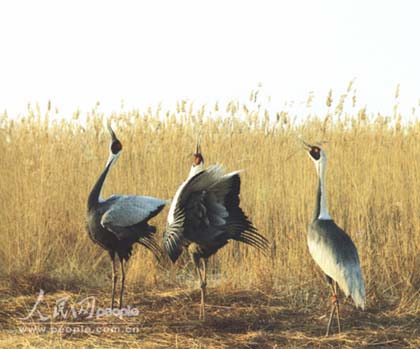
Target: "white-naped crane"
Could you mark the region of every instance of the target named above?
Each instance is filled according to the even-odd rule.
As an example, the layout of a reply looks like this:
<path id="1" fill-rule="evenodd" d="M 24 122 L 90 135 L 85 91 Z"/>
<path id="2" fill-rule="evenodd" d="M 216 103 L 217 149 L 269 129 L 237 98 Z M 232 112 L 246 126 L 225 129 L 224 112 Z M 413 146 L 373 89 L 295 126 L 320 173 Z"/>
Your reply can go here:
<path id="1" fill-rule="evenodd" d="M 268 242 L 266 238 L 259 234 L 254 226 L 239 206 L 240 182 L 239 172 L 233 172 L 226 174 L 223 168 L 219 165 L 214 165 L 204 169 L 203 165 L 204 161 L 199 144 L 197 144 L 192 166 L 188 177 L 177 190 L 169 209 L 167 227 L 163 237 L 164 248 L 173 262 L 177 260 L 184 248 L 188 250 L 199 278 L 201 292 L 200 319 L 205 320 L 205 303 L 207 276 L 207 266 L 208 258 L 214 254 L 231 240 L 239 241 L 265 251 L 268 249 Z M 202 271 L 200 266 L 202 260 Z"/>
<path id="2" fill-rule="evenodd" d="M 365 289 L 359 259 L 358 252 L 351 238 L 334 222 L 329 214 L 326 201 L 326 191 L 325 178 L 327 159 L 324 150 L 315 145 L 311 145 L 301 139 L 301 141 L 306 149 L 310 158 L 314 161 L 318 177 L 318 181 L 314 214 L 308 232 L 308 245 L 310 253 L 315 261 L 324 273 L 328 282 L 331 286 L 332 290 L 332 307 L 327 327 L 326 336 L 330 334 L 330 329 L 334 314 L 336 311 L 337 318 L 338 332 L 341 332 L 340 318 L 339 313 L 339 301 L 338 296 L 339 288 L 343 291 L 346 297 L 351 296 L 357 308 L 365 309 Z"/>
<path id="3" fill-rule="evenodd" d="M 124 261 L 128 261 L 132 253 L 133 245 L 138 243 L 144 246 L 148 249 L 159 259 L 162 255 L 162 250 L 153 238 L 156 228 L 152 226 L 148 225 L 148 220 L 155 216 L 162 210 L 167 201 L 152 197 L 144 196 L 113 195 L 104 200 L 100 198 L 101 191 L 105 180 L 111 168 L 115 163 L 120 155 L 122 150 L 122 144 L 117 138 L 110 125 L 108 125 L 108 129 L 111 135 L 110 154 L 104 169 L 89 195 L 87 205 L 87 220 L 86 225 L 89 236 L 96 243 L 109 252 L 112 263 L 112 293 L 111 308 L 114 309 L 114 298 L 117 279 L 115 260 L 115 255 L 117 255 L 120 261 L 121 277 L 121 284 L 119 304 L 120 310 L 123 303 L 124 284 L 125 280 Z"/>

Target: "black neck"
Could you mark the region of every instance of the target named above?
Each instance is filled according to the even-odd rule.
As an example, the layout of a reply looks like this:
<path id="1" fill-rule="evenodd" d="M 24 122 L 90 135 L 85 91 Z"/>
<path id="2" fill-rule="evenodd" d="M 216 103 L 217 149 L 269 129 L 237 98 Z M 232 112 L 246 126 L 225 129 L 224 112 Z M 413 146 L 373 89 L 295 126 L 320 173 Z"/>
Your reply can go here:
<path id="1" fill-rule="evenodd" d="M 97 206 L 99 201 L 99 198 L 103 184 L 105 180 L 113 161 L 112 159 L 105 167 L 102 173 L 98 179 L 92 190 L 89 195 L 88 200 L 88 210 L 89 210 Z"/>
<path id="2" fill-rule="evenodd" d="M 318 182 L 318 186 L 316 196 L 315 207 L 313 215 L 313 221 L 317 220 L 320 214 L 321 206 L 321 198 L 322 194 L 321 185 L 321 178 L 319 178 Z"/>

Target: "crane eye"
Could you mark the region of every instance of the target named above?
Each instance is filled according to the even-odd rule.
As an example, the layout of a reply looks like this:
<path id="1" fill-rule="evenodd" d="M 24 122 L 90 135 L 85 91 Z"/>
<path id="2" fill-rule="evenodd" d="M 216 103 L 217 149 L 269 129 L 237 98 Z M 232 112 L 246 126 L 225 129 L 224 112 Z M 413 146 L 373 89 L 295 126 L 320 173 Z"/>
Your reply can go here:
<path id="1" fill-rule="evenodd" d="M 111 145 L 111 152 L 115 155 L 119 153 L 122 149 L 122 145 L 120 141 L 118 140 L 114 140 Z"/>
<path id="2" fill-rule="evenodd" d="M 204 160 L 201 154 L 202 153 L 198 153 L 194 154 L 194 157 L 193 162 L 195 166 L 197 166 L 204 162 Z"/>
<path id="3" fill-rule="evenodd" d="M 319 147 L 315 146 L 313 146 L 310 151 L 310 154 L 313 159 L 318 160 L 320 159 L 321 155 L 321 149 Z"/>

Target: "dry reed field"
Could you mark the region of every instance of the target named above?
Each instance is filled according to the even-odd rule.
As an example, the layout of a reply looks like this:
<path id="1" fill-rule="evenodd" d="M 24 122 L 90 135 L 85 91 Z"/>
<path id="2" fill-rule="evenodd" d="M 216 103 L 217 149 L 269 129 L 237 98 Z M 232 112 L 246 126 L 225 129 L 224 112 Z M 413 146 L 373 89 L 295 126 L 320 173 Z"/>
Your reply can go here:
<path id="1" fill-rule="evenodd" d="M 94 109 L 82 124 L 78 112 L 69 120 L 53 121 L 51 109 L 45 116 L 32 107 L 22 119 L 13 119 L 4 114 L 0 121 L 0 177 L 1 189 L 0 212 L 0 346 L 39 347 L 168 347 L 215 348 L 237 347 L 258 348 L 305 347 L 420 347 L 420 122 L 403 124 L 397 110 L 394 116 L 368 115 L 364 109 L 350 115 L 343 113 L 340 100 L 335 108 L 327 101 L 331 111 L 324 117 L 302 116 L 299 122 L 285 112 L 280 112 L 271 120 L 260 108 L 250 109 L 238 102 L 232 102 L 222 111 L 218 106 L 197 108 L 186 102 L 180 102 L 176 111 L 164 114 L 159 108 L 105 115 Z M 110 139 L 105 127 L 106 119 L 110 119 L 124 150 L 105 182 L 103 197 L 116 193 L 146 195 L 170 199 L 188 174 L 196 138 L 200 136 L 205 164 L 221 163 L 229 170 L 242 169 L 241 206 L 259 230 L 271 243 L 269 256 L 264 256 L 248 246 L 230 243 L 211 258 L 206 322 L 198 322 L 199 290 L 192 264 L 186 254 L 174 266 L 168 261 L 159 266 L 150 252 L 138 245 L 128 265 L 126 304 L 139 309 L 139 315 L 123 322 L 112 316 L 94 322 L 92 326 L 117 323 L 135 328 L 135 332 L 97 334 L 75 333 L 21 333 L 22 318 L 32 309 L 41 288 L 46 292 L 41 311 L 51 312 L 58 298 L 69 296 L 72 303 L 89 296 L 95 296 L 100 307 L 110 306 L 111 271 L 108 253 L 90 241 L 85 229 L 86 199 L 107 160 Z M 324 334 L 330 308 L 330 291 L 320 271 L 309 254 L 306 242 L 307 230 L 314 206 L 317 180 L 313 164 L 302 150 L 297 139 L 298 134 L 312 142 L 322 142 L 328 156 L 327 185 L 329 211 L 339 226 L 345 229 L 358 248 L 367 294 L 367 309 L 362 313 L 348 299 L 342 306 L 343 333 L 324 338 Z M 161 243 L 168 207 L 151 222 L 157 227 L 156 239 Z M 51 320 L 47 326 L 59 326 Z"/>

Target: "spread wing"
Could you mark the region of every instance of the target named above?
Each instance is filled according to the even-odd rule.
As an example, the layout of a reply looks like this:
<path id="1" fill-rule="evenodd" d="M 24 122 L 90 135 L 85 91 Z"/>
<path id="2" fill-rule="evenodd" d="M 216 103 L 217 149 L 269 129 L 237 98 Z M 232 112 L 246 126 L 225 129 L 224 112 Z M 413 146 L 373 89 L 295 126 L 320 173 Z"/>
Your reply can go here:
<path id="1" fill-rule="evenodd" d="M 207 213 L 207 209 L 204 204 L 203 200 L 206 193 L 206 189 L 216 182 L 223 174 L 223 168 L 219 165 L 213 165 L 188 179 L 179 187 L 172 202 L 168 215 L 168 224 L 163 237 L 163 241 L 164 247 L 172 261 L 176 261 L 182 252 L 183 246 L 188 239 L 185 235 L 185 230 L 186 226 L 197 226 L 208 221 Z"/>
<path id="2" fill-rule="evenodd" d="M 182 248 L 186 241 L 193 241 L 200 244 L 222 247 L 231 238 L 264 249 L 267 245 L 267 240 L 257 233 L 255 228 L 239 207 L 239 193 L 240 181 L 238 171 L 225 175 L 221 165 L 214 165 L 200 172 L 188 180 L 182 185 L 173 201 L 168 220 L 168 225 L 164 235 L 164 246 L 172 261 L 176 260 L 182 252 Z"/>
<path id="3" fill-rule="evenodd" d="M 104 203 L 110 207 L 106 210 L 101 219 L 101 225 L 105 228 L 113 232 L 119 239 L 129 236 L 132 232 L 129 227 L 138 226 L 147 230 L 151 228 L 147 225 L 147 221 L 154 217 L 162 210 L 166 203 L 166 201 L 152 197 L 140 196 L 113 195 L 104 202 Z"/>

